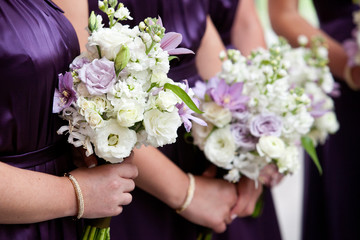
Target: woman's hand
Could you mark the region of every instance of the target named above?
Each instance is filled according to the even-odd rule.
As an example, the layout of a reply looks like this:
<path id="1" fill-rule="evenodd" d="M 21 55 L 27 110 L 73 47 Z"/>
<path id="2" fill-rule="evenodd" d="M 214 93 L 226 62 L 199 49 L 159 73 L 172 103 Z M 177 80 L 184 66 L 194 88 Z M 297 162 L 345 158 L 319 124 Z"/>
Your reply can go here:
<path id="1" fill-rule="evenodd" d="M 237 198 L 235 185 L 221 179 L 217 179 L 201 176 L 195 176 L 195 193 L 191 203 L 188 208 L 179 214 L 188 220 L 197 224 L 210 228 L 219 233 L 226 231 L 226 224 L 228 224 L 232 221 L 230 212 L 235 203 Z"/>
<path id="2" fill-rule="evenodd" d="M 85 209 L 83 217 L 86 218 L 96 218 L 119 215 L 123 209 L 123 205 L 129 204 L 132 200 L 132 195 L 129 193 L 136 187 L 133 179 L 137 177 L 138 173 L 137 167 L 131 163 L 132 154 L 131 157 L 119 164 L 108 164 L 88 169 L 89 168 L 78 168 L 70 173 L 77 179 L 83 194 Z"/>
<path id="3" fill-rule="evenodd" d="M 262 192 L 262 184 L 259 183 L 257 187 L 255 183 L 253 180 L 252 180 L 244 176 L 241 176 L 240 181 L 236 184 L 237 192 L 238 196 L 236 204 L 234 206 L 231 211 L 231 218 L 233 219 L 236 217 L 243 217 L 250 216 L 254 211 L 256 203 L 259 197 Z"/>
<path id="4" fill-rule="evenodd" d="M 261 183 L 269 187 L 273 187 L 280 183 L 284 176 L 283 174 L 279 173 L 278 168 L 273 164 L 269 164 L 262 169 L 260 173 L 259 180 Z"/>

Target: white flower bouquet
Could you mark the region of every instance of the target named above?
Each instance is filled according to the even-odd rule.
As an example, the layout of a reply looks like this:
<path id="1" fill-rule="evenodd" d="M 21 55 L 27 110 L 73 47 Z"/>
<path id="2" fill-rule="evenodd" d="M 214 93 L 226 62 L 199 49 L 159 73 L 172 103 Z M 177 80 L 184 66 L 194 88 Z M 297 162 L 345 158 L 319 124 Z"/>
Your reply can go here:
<path id="1" fill-rule="evenodd" d="M 304 90 L 305 82 L 311 82 L 312 78 L 301 79 L 290 69 L 293 63 L 288 59 L 293 54 L 287 44 L 283 43 L 271 47 L 267 50 L 259 49 L 253 52 L 249 57 L 244 57 L 238 50 L 229 50 L 225 53 L 220 54 L 223 63 L 221 72 L 215 77 L 206 82 L 197 82 L 194 89 L 195 94 L 202 100 L 200 105 L 204 113 L 202 117 L 208 126 L 202 126 L 195 123 L 191 131 L 195 144 L 202 150 L 207 158 L 217 166 L 229 171 L 223 178 L 236 183 L 243 174 L 256 182 L 261 169 L 268 164 L 275 164 L 278 168 L 279 172 L 284 174 L 293 173 L 299 165 L 301 143 L 311 156 L 321 171 L 315 151 L 314 143 L 308 135 L 316 130 L 330 132 L 335 129 L 328 130 L 323 122 L 316 123 L 316 104 L 320 101 L 319 105 L 327 107 L 324 113 L 329 113 L 332 106 L 322 105 L 323 99 L 329 100 L 323 95 L 316 95 L 309 90 L 315 89 L 323 94 L 322 89 L 332 90 L 331 78 L 317 82 L 313 81 L 315 85 L 307 89 L 308 93 Z M 313 134 L 315 141 L 322 141 L 325 136 Z M 305 61 L 304 55 L 300 56 L 304 59 L 298 61 Z"/>
<path id="2" fill-rule="evenodd" d="M 109 16 L 109 28 L 103 27 L 101 16 L 92 13 L 89 19 L 89 27 L 90 34 L 87 45 L 87 51 L 74 59 L 70 66 L 70 71 L 59 75 L 59 88 L 55 90 L 53 109 L 53 113 L 61 113 L 61 117 L 69 122 L 58 130 L 59 135 L 68 133 L 68 142 L 77 147 L 85 147 L 87 156 L 94 153 L 100 158 L 112 163 L 118 163 L 130 155 L 133 148 L 143 145 L 150 145 L 156 147 L 174 143 L 177 137 L 177 130 L 184 121 L 188 132 L 191 127 L 189 120 L 194 112 L 201 113 L 192 100 L 194 94 L 192 90 L 188 88 L 187 82 L 176 83 L 166 76 L 169 70 L 169 61 L 174 58 L 173 54 L 186 54 L 194 52 L 183 48 L 176 48 L 180 43 L 182 38 L 181 34 L 173 32 L 166 33 L 160 18 L 147 18 L 137 26 L 132 28 L 119 22 L 121 20 L 132 19 L 127 8 L 116 0 L 99 1 L 99 8 Z M 84 239 L 97 237 L 91 233 L 98 231 L 87 229 Z M 98 236 L 108 235 L 108 227 Z"/>

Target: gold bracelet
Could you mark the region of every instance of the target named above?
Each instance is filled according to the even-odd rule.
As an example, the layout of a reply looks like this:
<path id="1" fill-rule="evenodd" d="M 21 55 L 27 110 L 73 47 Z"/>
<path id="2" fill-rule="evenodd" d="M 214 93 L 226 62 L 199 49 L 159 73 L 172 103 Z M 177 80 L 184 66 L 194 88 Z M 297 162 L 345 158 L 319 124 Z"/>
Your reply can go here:
<path id="1" fill-rule="evenodd" d="M 353 81 L 351 73 L 351 70 L 350 66 L 346 65 L 344 71 L 344 79 L 347 84 L 352 90 L 356 91 L 360 89 L 360 87 L 356 85 L 355 84 Z"/>
<path id="2" fill-rule="evenodd" d="M 195 180 L 194 176 L 190 173 L 188 173 L 189 179 L 190 180 L 189 185 L 187 192 L 186 198 L 183 204 L 180 208 L 176 209 L 176 211 L 178 214 L 184 211 L 190 204 L 193 198 L 195 190 Z"/>
<path id="3" fill-rule="evenodd" d="M 76 217 L 78 219 L 79 219 L 83 216 L 84 210 L 84 201 L 82 193 L 80 186 L 77 181 L 75 177 L 69 173 L 65 173 L 64 176 L 68 178 L 72 184 L 74 188 L 77 199 L 78 207 L 78 213 Z"/>

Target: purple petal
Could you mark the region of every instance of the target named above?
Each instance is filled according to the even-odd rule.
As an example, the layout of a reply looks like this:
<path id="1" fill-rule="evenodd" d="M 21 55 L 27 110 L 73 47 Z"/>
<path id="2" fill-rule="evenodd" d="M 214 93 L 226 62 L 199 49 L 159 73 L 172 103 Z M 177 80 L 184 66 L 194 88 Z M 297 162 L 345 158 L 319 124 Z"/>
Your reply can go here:
<path id="1" fill-rule="evenodd" d="M 200 118 L 196 117 L 192 115 L 191 114 L 188 118 L 192 120 L 198 124 L 202 126 L 207 126 L 207 123 L 203 120 Z"/>
<path id="2" fill-rule="evenodd" d="M 202 81 L 198 81 L 195 83 L 195 87 L 192 88 L 193 91 L 198 98 L 203 99 L 204 99 L 207 88 L 206 83 L 205 83 Z"/>
<path id="3" fill-rule="evenodd" d="M 171 55 L 175 55 L 190 54 L 195 54 L 192 50 L 184 48 L 177 48 L 175 49 L 167 50 L 168 54 Z"/>
<path id="4" fill-rule="evenodd" d="M 163 26 L 162 20 L 160 16 L 158 16 L 157 25 L 160 25 L 162 28 Z"/>
<path id="5" fill-rule="evenodd" d="M 161 48 L 166 51 L 175 49 L 181 42 L 182 40 L 182 35 L 179 33 L 173 32 L 169 32 L 165 34 L 160 43 L 161 43 Z"/>

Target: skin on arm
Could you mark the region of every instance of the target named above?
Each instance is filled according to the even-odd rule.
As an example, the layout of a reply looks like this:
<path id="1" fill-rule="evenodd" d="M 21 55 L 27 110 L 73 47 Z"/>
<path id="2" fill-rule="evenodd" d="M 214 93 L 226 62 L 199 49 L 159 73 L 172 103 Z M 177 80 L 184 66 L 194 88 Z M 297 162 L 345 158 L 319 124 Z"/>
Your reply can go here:
<path id="1" fill-rule="evenodd" d="M 48 174 L 13 167 L 0 162 L 0 222 L 5 224 L 32 223 L 58 218 L 77 215 L 78 208 L 76 195 L 72 184 L 67 177 L 60 177 Z M 93 168 L 92 169 L 80 168 L 70 172 L 77 180 L 83 195 L 85 207 L 83 218 L 94 218 L 118 215 L 122 210 L 122 205 L 126 205 L 130 203 L 132 198 L 129 192 L 133 190 L 135 185 L 133 180 L 137 175 L 137 168 L 130 162 L 126 161 L 121 164 L 111 164 Z"/>
<path id="2" fill-rule="evenodd" d="M 63 11 L 64 9 L 64 14 L 69 20 L 72 24 L 77 34 L 80 46 L 80 48 L 81 52 L 85 50 L 86 48 L 87 39 L 89 35 L 87 30 L 85 29 L 88 25 L 88 1 L 86 0 L 53 0 L 55 4 L 57 4 Z"/>
<path id="3" fill-rule="evenodd" d="M 344 77 L 344 71 L 347 61 L 347 57 L 346 53 L 340 43 L 335 40 L 319 29 L 313 26 L 308 22 L 299 14 L 298 9 L 298 0 L 270 0 L 269 3 L 269 13 L 272 25 L 273 28 L 278 35 L 283 36 L 289 41 L 292 46 L 298 46 L 297 40 L 298 36 L 302 34 L 308 37 L 309 40 L 313 36 L 317 36 L 321 35 L 325 39 L 329 49 L 329 65 L 332 73 L 336 76 L 342 78 Z"/>
<path id="4" fill-rule="evenodd" d="M 241 0 L 238 4 L 234 21 L 231 31 L 231 41 L 234 46 L 245 56 L 249 55 L 253 49 L 260 47 L 266 48 L 266 44 L 263 29 L 260 20 L 258 16 L 254 0 Z"/>

